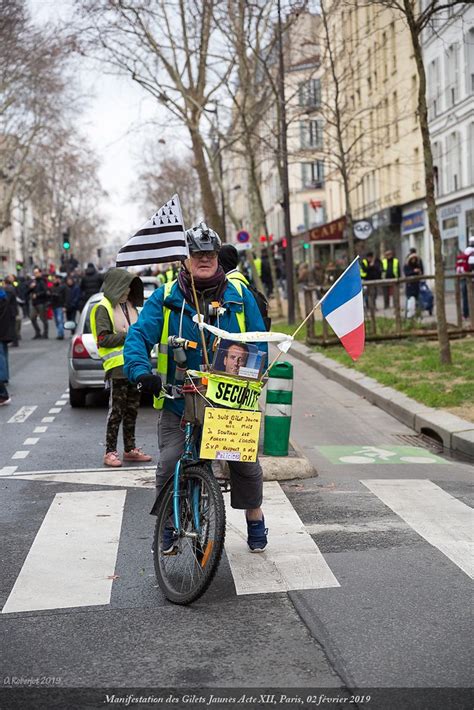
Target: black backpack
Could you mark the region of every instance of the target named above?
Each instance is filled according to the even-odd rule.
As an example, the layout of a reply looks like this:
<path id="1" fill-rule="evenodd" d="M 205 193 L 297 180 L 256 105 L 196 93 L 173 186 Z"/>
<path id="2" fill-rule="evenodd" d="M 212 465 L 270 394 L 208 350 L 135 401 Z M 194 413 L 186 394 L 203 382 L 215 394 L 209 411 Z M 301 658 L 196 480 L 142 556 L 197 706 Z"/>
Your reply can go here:
<path id="1" fill-rule="evenodd" d="M 271 330 L 271 319 L 269 316 L 269 305 L 265 295 L 249 283 L 247 287 L 254 297 L 262 317 L 266 330 L 269 331 Z"/>

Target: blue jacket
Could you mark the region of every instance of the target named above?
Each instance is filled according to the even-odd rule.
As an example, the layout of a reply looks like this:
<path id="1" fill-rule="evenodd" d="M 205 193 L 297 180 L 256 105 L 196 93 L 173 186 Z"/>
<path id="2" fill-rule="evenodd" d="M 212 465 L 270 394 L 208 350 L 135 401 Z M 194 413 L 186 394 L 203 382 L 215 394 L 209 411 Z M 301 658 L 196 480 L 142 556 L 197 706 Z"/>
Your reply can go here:
<path id="1" fill-rule="evenodd" d="M 163 324 L 163 304 L 171 309 L 169 324 L 169 335 L 179 335 L 179 327 L 184 296 L 176 282 L 164 304 L 164 287 L 157 288 L 146 302 L 136 323 L 131 326 L 127 334 L 124 349 L 124 373 L 133 384 L 142 374 L 149 374 L 151 370 L 149 355 L 154 345 L 160 342 Z M 241 296 L 233 285 L 229 282 L 220 303 L 227 310 L 219 319 L 219 327 L 229 332 L 240 332 L 235 313 L 244 311 L 247 331 L 265 331 L 265 327 L 257 304 L 251 292 L 243 287 Z M 202 341 L 198 325 L 191 320 L 196 313 L 196 309 L 185 303 L 181 336 L 198 344 L 198 349 L 187 349 L 187 364 L 190 369 L 198 369 L 204 361 L 202 353 Z M 184 408 L 183 400 L 173 400 L 165 399 L 164 407 L 182 416 Z M 168 382 L 174 382 L 175 364 L 171 350 L 168 361 Z M 212 361 L 212 347 L 215 337 L 207 332 L 208 352 L 209 360 Z M 259 344 L 259 348 L 268 353 L 267 343 Z M 213 317 L 212 324 L 217 326 L 217 320 Z"/>

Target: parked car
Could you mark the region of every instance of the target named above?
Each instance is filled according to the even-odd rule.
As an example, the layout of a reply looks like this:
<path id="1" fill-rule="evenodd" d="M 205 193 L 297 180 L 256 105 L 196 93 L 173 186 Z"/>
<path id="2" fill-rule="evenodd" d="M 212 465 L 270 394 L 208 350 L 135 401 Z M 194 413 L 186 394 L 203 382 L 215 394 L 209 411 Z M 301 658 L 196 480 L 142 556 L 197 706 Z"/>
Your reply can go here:
<path id="1" fill-rule="evenodd" d="M 68 354 L 69 396 L 70 406 L 75 407 L 85 407 L 87 394 L 91 392 L 98 392 L 105 390 L 104 372 L 95 341 L 91 328 L 90 318 L 92 309 L 103 297 L 103 293 L 98 293 L 91 296 L 86 303 L 81 313 L 72 337 Z M 151 366 L 156 369 L 157 347 L 156 345 L 151 352 Z M 146 289 L 145 298 L 152 294 L 152 290 Z"/>

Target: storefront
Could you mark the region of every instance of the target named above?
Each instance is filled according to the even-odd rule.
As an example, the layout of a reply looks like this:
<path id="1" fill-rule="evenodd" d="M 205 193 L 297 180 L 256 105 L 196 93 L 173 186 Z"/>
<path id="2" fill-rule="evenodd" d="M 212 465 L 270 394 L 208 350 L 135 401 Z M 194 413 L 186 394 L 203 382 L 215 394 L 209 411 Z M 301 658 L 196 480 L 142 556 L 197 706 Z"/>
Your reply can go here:
<path id="1" fill-rule="evenodd" d="M 346 218 L 344 216 L 336 220 L 314 228 L 293 236 L 293 241 L 294 259 L 295 263 L 307 262 L 312 269 L 317 262 L 326 265 L 330 262 L 347 262 L 347 239 L 345 234 Z"/>
<path id="2" fill-rule="evenodd" d="M 427 242 L 426 235 L 427 215 L 424 208 L 424 202 L 419 201 L 402 207 L 401 234 L 401 244 L 400 257 L 402 262 L 404 262 L 409 252 L 410 248 L 415 248 L 424 263 L 425 271 L 430 271 L 431 251 L 430 246 Z"/>

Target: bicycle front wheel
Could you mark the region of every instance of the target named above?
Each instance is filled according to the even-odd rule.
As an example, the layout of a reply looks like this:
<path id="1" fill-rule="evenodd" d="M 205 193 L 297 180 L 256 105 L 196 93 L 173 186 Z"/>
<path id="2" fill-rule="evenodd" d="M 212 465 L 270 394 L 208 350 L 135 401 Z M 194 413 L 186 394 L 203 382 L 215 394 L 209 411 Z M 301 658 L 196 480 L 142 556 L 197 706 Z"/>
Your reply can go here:
<path id="1" fill-rule="evenodd" d="M 158 511 L 155 529 L 153 551 L 155 571 L 158 584 L 167 599 L 176 604 L 187 605 L 199 598 L 207 589 L 215 574 L 222 555 L 225 535 L 225 509 L 223 497 L 218 483 L 210 470 L 200 464 L 187 467 L 183 470 L 180 477 L 178 507 L 180 522 L 180 533 L 175 533 L 173 512 L 173 480 L 168 482 Z"/>

